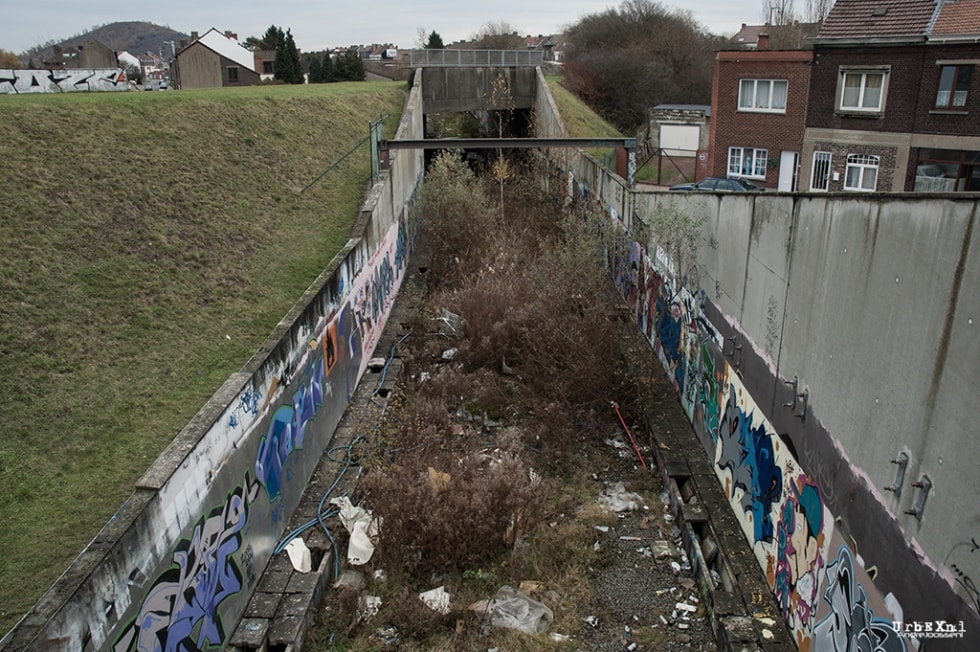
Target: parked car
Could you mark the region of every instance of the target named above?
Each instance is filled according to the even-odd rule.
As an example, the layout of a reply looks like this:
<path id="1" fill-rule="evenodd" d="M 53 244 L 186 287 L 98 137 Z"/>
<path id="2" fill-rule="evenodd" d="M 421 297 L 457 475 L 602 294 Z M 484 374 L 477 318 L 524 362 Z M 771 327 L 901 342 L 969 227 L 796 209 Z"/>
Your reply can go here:
<path id="1" fill-rule="evenodd" d="M 689 191 L 712 192 L 747 192 L 764 191 L 764 188 L 753 183 L 745 179 L 739 178 L 707 177 L 699 181 L 675 185 L 670 188 L 671 191 Z"/>
<path id="2" fill-rule="evenodd" d="M 162 80 L 158 82 L 158 89 L 161 90 L 168 90 L 168 85 L 166 81 Z"/>

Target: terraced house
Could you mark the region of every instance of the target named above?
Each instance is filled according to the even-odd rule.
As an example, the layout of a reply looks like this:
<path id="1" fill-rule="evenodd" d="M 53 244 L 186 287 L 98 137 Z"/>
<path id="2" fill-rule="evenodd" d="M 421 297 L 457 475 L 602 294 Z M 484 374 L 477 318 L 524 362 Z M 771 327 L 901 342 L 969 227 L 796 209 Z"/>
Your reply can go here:
<path id="1" fill-rule="evenodd" d="M 980 191 L 980 70 L 980 0 L 837 0 L 813 43 L 813 57 L 810 73 L 809 98 L 802 145 L 800 189 L 814 191 L 886 191 L 945 192 Z"/>

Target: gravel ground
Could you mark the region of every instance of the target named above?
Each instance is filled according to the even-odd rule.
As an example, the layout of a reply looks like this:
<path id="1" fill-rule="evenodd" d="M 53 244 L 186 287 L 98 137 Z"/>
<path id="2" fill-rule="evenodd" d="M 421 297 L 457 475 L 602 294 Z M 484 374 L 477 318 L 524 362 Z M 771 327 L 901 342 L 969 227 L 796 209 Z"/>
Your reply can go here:
<path id="1" fill-rule="evenodd" d="M 598 651 L 645 650 L 716 650 L 717 646 L 686 557 L 680 544 L 680 533 L 665 510 L 665 497 L 655 492 L 660 483 L 659 477 L 644 477 L 657 472 L 636 467 L 637 457 L 621 442 L 617 442 L 617 448 L 610 447 L 610 465 L 597 476 L 603 488 L 602 496 L 626 496 L 614 503 L 621 507 L 634 503 L 635 509 L 619 510 L 616 524 L 607 531 L 596 531 L 596 544 L 599 548 L 602 566 L 594 569 L 591 576 L 598 598 L 594 620 L 584 624 L 578 638 L 584 643 L 583 649 Z M 650 490 L 623 493 L 622 486 L 650 486 Z"/>

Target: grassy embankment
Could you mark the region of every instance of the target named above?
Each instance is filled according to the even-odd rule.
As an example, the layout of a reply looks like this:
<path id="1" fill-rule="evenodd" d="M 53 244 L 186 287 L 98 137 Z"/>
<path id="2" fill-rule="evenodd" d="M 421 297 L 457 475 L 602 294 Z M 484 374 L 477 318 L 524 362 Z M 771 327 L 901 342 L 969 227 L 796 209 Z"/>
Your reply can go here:
<path id="1" fill-rule="evenodd" d="M 348 238 L 370 173 L 367 146 L 305 192 L 299 192 L 368 133 L 368 124 L 384 113 L 391 138 L 404 100 L 404 84 L 373 82 L 292 87 L 278 86 L 199 91 L 0 96 L 0 177 L 3 189 L 0 218 L 0 449 L 0 632 L 6 632 L 46 590 L 128 496 L 139 476 L 228 376 L 243 365 Z"/>
<path id="2" fill-rule="evenodd" d="M 371 83 L 143 93 L 0 96 L 0 173 L 5 189 L 0 223 L 0 399 L 5 428 L 0 441 L 0 632 L 5 631 L 37 600 L 129 494 L 136 479 L 227 376 L 241 366 L 348 237 L 369 171 L 366 147 L 301 195 L 302 189 L 367 134 L 367 122 L 386 113 L 389 138 L 403 102 L 403 85 Z M 552 77 L 547 82 L 572 136 L 620 136 Z"/>

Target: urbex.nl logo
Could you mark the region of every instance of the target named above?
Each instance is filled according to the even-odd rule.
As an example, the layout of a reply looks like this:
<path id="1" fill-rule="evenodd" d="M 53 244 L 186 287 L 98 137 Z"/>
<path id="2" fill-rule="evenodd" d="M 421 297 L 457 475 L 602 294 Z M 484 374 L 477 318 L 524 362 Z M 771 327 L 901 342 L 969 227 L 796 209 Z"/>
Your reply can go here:
<path id="1" fill-rule="evenodd" d="M 915 621 L 907 622 L 895 621 L 894 626 L 897 632 L 904 637 L 916 638 L 920 640 L 930 638 L 936 639 L 943 638 L 965 638 L 964 621 L 952 622 L 941 620 L 935 621 Z"/>

